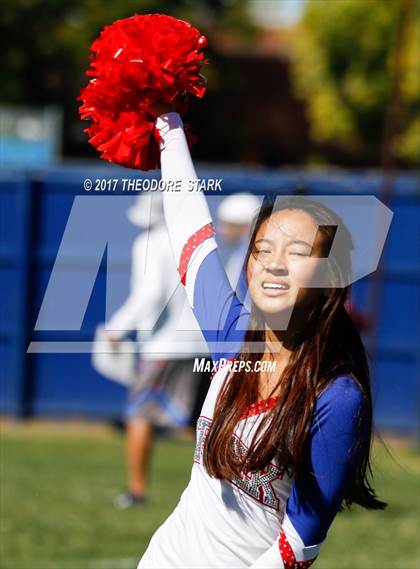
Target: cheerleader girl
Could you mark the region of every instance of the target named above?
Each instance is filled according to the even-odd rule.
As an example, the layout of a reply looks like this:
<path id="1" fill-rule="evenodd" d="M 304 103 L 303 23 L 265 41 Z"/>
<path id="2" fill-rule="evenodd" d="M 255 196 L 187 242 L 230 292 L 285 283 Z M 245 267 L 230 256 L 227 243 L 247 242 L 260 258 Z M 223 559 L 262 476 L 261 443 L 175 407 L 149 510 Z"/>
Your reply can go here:
<path id="1" fill-rule="evenodd" d="M 232 291 L 218 255 L 213 226 L 204 195 L 191 190 L 190 180 L 196 179 L 180 116 L 172 111 L 160 115 L 155 124 L 160 137 L 162 179 L 183 181 L 181 192 L 163 192 L 166 221 L 182 283 L 214 358 L 216 370 L 197 425 L 197 440 L 190 482 L 173 513 L 154 534 L 138 568 L 307 568 L 314 562 L 336 513 L 353 502 L 370 509 L 382 509 L 387 505 L 378 500 L 369 482 L 372 423 L 372 406 L 367 361 L 360 337 L 345 310 L 347 276 L 350 270 L 351 238 L 340 219 L 325 206 L 302 198 L 289 199 L 263 207 L 256 218 L 244 267 L 251 309 L 245 307 Z M 339 243 L 330 249 L 336 234 Z"/>

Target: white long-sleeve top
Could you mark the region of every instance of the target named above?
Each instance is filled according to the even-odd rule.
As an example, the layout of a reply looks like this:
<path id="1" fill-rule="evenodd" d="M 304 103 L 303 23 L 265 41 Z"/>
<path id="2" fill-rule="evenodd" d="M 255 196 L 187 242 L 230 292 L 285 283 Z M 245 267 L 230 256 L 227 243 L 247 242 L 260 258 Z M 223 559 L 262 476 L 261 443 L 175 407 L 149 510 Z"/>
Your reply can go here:
<path id="1" fill-rule="evenodd" d="M 213 419 L 216 401 L 230 366 L 219 367 L 214 376 L 197 424 L 196 448 L 190 481 L 175 510 L 156 532 L 139 564 L 138 569 L 224 568 L 307 569 L 317 557 L 320 547 L 350 485 L 360 457 L 353 450 L 364 417 L 363 395 L 353 375 L 336 376 L 318 398 L 305 451 L 304 467 L 298 477 L 284 476 L 275 461 L 259 471 L 245 473 L 230 480 L 220 480 L 209 476 L 203 464 L 205 441 Z M 196 178 L 180 118 L 176 113 L 169 113 L 158 118 L 156 125 L 162 138 L 161 149 L 162 179 L 185 180 L 182 192 L 164 192 L 165 215 L 178 268 L 195 314 L 209 345 L 215 362 L 229 357 L 234 361 L 240 350 L 246 328 L 249 312 L 232 290 L 218 255 L 211 219 L 205 198 L 201 193 L 188 191 L 188 180 Z M 242 454 L 251 443 L 255 430 L 264 414 L 276 403 L 275 397 L 246 408 L 231 438 L 237 453 Z"/>
<path id="2" fill-rule="evenodd" d="M 208 349 L 196 320 L 190 307 L 177 270 L 165 224 L 161 223 L 141 233 L 133 243 L 130 293 L 125 303 L 115 312 L 106 325 L 107 330 L 114 338 L 121 339 L 130 331 L 137 331 L 140 352 L 143 359 L 166 358 L 175 359 L 192 357 L 202 354 L 208 354 Z M 163 324 L 154 331 L 155 324 L 165 311 Z"/>

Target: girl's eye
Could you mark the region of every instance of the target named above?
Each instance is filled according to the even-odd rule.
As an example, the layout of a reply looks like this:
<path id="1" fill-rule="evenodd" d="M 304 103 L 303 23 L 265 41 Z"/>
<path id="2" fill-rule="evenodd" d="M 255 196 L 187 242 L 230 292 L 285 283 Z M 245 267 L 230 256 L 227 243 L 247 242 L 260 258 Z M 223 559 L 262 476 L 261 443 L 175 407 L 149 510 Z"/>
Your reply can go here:
<path id="1" fill-rule="evenodd" d="M 257 255 L 264 254 L 271 254 L 271 251 L 270 250 L 262 249 L 256 249 L 255 251 Z"/>
<path id="2" fill-rule="evenodd" d="M 293 255 L 303 257 L 309 257 L 310 255 L 309 253 L 305 253 L 296 251 L 291 251 L 290 254 Z"/>

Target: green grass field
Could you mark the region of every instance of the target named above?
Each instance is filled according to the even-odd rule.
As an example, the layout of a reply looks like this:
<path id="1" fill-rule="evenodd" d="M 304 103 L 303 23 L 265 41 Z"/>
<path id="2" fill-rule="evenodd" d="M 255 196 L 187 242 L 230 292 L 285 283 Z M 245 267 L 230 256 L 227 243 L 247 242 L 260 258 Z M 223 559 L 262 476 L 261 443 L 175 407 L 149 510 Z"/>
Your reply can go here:
<path id="1" fill-rule="evenodd" d="M 1 506 L 0 569 L 111 569 L 134 568 L 152 534 L 173 508 L 189 477 L 193 447 L 192 443 L 159 440 L 155 447 L 152 476 L 152 501 L 142 509 L 118 511 L 112 507 L 112 497 L 124 486 L 123 437 L 112 430 L 85 427 L 33 426 L 3 424 L 1 435 Z M 315 566 L 319 569 L 414 569 L 420 566 L 418 546 L 420 473 L 418 453 L 408 445 L 388 442 L 393 458 L 379 445 L 375 446 L 376 485 L 379 495 L 391 504 L 385 512 L 370 512 L 359 509 L 338 515 Z"/>

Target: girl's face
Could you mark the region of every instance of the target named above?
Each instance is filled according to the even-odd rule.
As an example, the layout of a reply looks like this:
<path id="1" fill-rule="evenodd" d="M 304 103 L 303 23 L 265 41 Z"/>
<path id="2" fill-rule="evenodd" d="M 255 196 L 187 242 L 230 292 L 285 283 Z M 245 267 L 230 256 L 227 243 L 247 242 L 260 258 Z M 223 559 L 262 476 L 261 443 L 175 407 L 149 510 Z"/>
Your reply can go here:
<path id="1" fill-rule="evenodd" d="M 292 309 L 298 301 L 300 305 L 309 306 L 318 298 L 321 291 L 311 287 L 320 268 L 320 259 L 323 255 L 325 247 L 317 223 L 309 214 L 302 210 L 286 209 L 274 213 L 261 224 L 257 232 L 247 267 L 248 291 L 253 302 L 259 310 L 267 315 L 281 314 Z"/>

